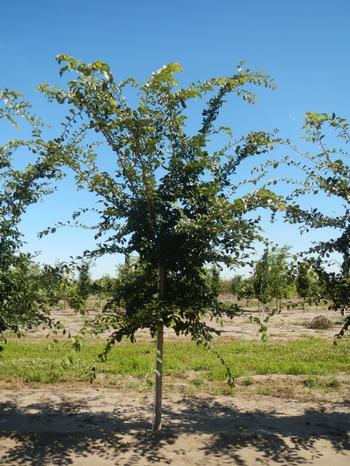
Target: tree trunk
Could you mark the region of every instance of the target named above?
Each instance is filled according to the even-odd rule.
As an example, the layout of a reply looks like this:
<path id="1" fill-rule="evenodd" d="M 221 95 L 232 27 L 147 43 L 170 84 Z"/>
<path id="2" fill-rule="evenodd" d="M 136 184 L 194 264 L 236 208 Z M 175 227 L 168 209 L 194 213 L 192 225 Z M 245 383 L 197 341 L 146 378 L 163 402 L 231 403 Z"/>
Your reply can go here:
<path id="1" fill-rule="evenodd" d="M 158 326 L 156 348 L 157 353 L 156 366 L 155 384 L 154 395 L 154 405 L 153 424 L 152 428 L 153 432 L 157 432 L 161 429 L 162 407 L 162 388 L 163 366 L 163 347 L 164 327 L 162 324 Z"/>
<path id="2" fill-rule="evenodd" d="M 303 312 L 305 312 L 306 304 L 306 298 L 303 298 Z"/>
<path id="3" fill-rule="evenodd" d="M 157 333 L 156 350 L 156 370 L 155 379 L 154 402 L 154 411 L 152 431 L 155 432 L 159 431 L 161 429 L 162 407 L 162 389 L 163 367 L 163 354 L 164 332 L 164 326 L 161 322 L 158 327 Z M 159 298 L 161 302 L 164 298 L 165 292 L 165 288 L 166 272 L 164 266 L 160 265 L 159 270 Z"/>

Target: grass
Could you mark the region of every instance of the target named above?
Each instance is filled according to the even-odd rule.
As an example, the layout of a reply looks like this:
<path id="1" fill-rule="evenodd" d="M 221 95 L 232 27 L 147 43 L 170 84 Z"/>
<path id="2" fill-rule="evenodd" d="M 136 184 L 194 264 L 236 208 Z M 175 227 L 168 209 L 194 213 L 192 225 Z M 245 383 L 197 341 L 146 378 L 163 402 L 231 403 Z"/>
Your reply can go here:
<path id="1" fill-rule="evenodd" d="M 331 378 L 327 380 L 323 380 L 321 379 L 317 376 L 308 376 L 303 382 L 305 387 L 309 388 L 313 388 L 326 390 L 330 390 L 337 389 L 341 387 L 341 381 L 335 377 L 331 377 Z"/>
<path id="2" fill-rule="evenodd" d="M 10 384 L 17 383 L 43 384 L 57 382 L 85 382 L 90 379 L 92 366 L 96 368 L 98 384 L 131 388 L 140 391 L 150 391 L 153 381 L 155 352 L 153 344 L 147 342 L 133 343 L 121 343 L 112 350 L 106 362 L 98 362 L 98 355 L 104 347 L 102 343 L 88 342 L 79 353 L 73 352 L 67 343 L 58 342 L 49 349 L 47 343 L 29 340 L 18 340 L 12 339 L 6 346 L 0 358 L 0 376 L 2 381 Z M 247 387 L 255 385 L 253 377 L 257 375 L 268 375 L 272 374 L 304 376 L 303 386 L 308 389 L 321 389 L 336 390 L 341 385 L 335 375 L 340 374 L 350 374 L 350 338 L 345 338 L 335 347 L 330 340 L 316 338 L 307 338 L 302 340 L 289 342 L 219 342 L 215 349 L 225 360 L 233 375 L 242 378 L 241 385 Z M 165 368 L 164 372 L 166 385 L 182 390 L 185 385 L 192 392 L 203 391 L 214 394 L 233 392 L 226 384 L 226 370 L 214 353 L 192 343 L 184 340 L 176 342 L 172 341 L 165 344 Z M 329 379 L 321 382 L 325 377 Z"/>

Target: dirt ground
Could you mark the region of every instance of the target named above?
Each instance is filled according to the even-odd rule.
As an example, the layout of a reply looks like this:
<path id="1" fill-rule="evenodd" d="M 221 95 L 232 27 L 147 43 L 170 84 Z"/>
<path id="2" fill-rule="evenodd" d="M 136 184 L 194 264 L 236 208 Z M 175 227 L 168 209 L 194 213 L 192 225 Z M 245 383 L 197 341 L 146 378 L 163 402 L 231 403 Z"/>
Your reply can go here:
<path id="1" fill-rule="evenodd" d="M 339 313 L 323 308 L 307 308 L 305 312 L 301 309 L 283 309 L 281 313 L 277 313 L 270 317 L 267 334 L 270 340 L 293 340 L 305 337 L 317 336 L 331 339 L 342 328 L 342 317 Z M 224 319 L 220 322 L 209 322 L 212 326 L 218 328 L 221 332 L 220 338 L 251 340 L 259 338 L 258 325 L 250 321 L 250 317 L 259 317 L 258 308 L 248 308 L 242 314 L 237 316 L 232 319 Z M 100 312 L 92 309 L 87 311 L 85 315 L 81 315 L 72 310 L 57 310 L 53 312 L 52 317 L 57 321 L 61 321 L 67 330 L 74 334 L 83 326 L 84 320 L 91 320 Z M 317 330 L 307 327 L 313 318 L 320 315 L 326 316 L 334 324 L 328 330 Z M 47 334 L 48 330 L 38 329 L 31 332 L 31 336 L 36 337 L 41 337 Z M 166 339 L 179 339 L 171 329 L 165 329 Z M 149 339 L 149 333 L 145 330 L 138 333 L 138 339 Z M 265 317 L 269 314 L 265 313 Z"/>
<path id="2" fill-rule="evenodd" d="M 16 391 L 2 390 L 0 398 L 0 465 L 20 465 L 79 465 L 89 466 L 166 464 L 179 465 L 238 465 L 242 466 L 259 465 L 350 465 L 350 406 L 349 402 L 331 403 L 311 403 L 267 397 L 206 397 L 184 398 L 174 395 L 164 400 L 164 426 L 161 434 L 150 433 L 150 418 L 152 399 L 148 396 L 125 394 L 109 389 L 98 390 L 91 388 L 69 389 L 57 386 L 44 389 L 23 389 Z"/>
<path id="3" fill-rule="evenodd" d="M 168 464 L 177 465 L 237 465 L 242 466 L 265 465 L 291 465 L 350 466 L 350 403 L 344 391 L 341 396 L 310 400 L 304 396 L 297 398 L 264 396 L 250 393 L 249 387 L 229 396 L 211 397 L 201 394 L 194 397 L 181 394 L 167 394 L 164 401 L 163 430 L 158 434 L 151 434 L 152 397 L 131 392 L 80 385 L 55 384 L 44 387 L 34 388 L 22 387 L 10 390 L 0 389 L 0 466 L 27 465 L 37 466 L 64 465 L 88 466 Z M 304 312 L 295 310 L 285 311 L 271 319 L 268 333 L 270 339 L 292 339 L 314 335 L 331 339 L 341 326 L 340 316 L 318 309 Z M 257 339 L 257 325 L 250 323 L 247 314 L 223 323 L 223 337 L 231 339 Z M 321 331 L 309 329 L 308 324 L 315 315 L 326 315 L 335 323 L 331 329 Z M 59 311 L 58 315 L 74 333 L 81 326 L 82 320 L 72 313 Z M 42 331 L 33 332 L 33 338 L 42 336 Z M 170 331 L 165 338 L 171 339 L 175 336 Z M 281 383 L 277 378 L 275 384 Z"/>

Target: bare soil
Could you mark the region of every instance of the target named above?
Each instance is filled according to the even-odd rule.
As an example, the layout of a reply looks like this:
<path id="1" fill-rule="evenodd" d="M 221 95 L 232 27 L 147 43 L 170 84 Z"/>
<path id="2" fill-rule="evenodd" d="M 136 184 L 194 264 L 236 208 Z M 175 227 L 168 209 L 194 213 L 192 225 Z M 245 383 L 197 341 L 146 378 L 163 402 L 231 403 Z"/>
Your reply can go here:
<path id="1" fill-rule="evenodd" d="M 330 403 L 298 402 L 269 397 L 206 397 L 200 396 L 185 398 L 174 395 L 164 400 L 164 426 L 161 434 L 150 433 L 150 417 L 152 400 L 147 396 L 126 395 L 113 390 L 85 388 L 64 390 L 59 386 L 53 386 L 47 389 L 23 389 L 16 391 L 2 390 L 0 398 L 0 465 L 96 465 L 145 465 L 154 463 L 180 465 L 301 465 L 305 464 L 329 465 L 350 465 L 350 404 L 346 402 Z"/>
<path id="2" fill-rule="evenodd" d="M 342 327 L 343 318 L 339 313 L 323 308 L 313 307 L 315 308 L 307 308 L 305 312 L 301 309 L 282 309 L 281 313 L 276 313 L 270 317 L 268 324 L 268 329 L 267 334 L 270 340 L 293 340 L 313 336 L 328 338 L 332 338 Z M 232 319 L 223 319 L 219 322 L 212 321 L 207 323 L 221 331 L 220 338 L 251 340 L 259 338 L 259 330 L 258 326 L 252 319 L 260 316 L 257 308 L 253 307 L 244 309 L 241 315 L 236 316 Z M 85 315 L 81 315 L 73 310 L 53 310 L 52 317 L 57 321 L 61 321 L 67 330 L 75 334 L 81 329 L 85 321 L 91 320 L 100 314 L 99 310 L 91 309 L 86 311 Z M 332 324 L 330 328 L 318 330 L 309 327 L 313 319 L 319 316 L 323 316 L 328 318 Z M 31 331 L 31 337 L 42 337 L 48 333 L 47 329 L 39 329 Z M 165 335 L 167 339 L 179 339 L 171 329 L 165 329 Z M 149 333 L 145 330 L 139 332 L 138 339 L 149 339 Z M 269 312 L 265 312 L 262 317 L 267 317 Z"/>

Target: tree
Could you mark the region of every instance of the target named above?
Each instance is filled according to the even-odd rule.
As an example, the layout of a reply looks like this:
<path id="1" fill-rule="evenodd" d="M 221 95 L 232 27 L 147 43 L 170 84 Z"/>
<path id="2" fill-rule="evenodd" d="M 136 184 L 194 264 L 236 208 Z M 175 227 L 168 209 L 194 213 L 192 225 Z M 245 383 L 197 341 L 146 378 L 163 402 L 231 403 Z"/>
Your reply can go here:
<path id="1" fill-rule="evenodd" d="M 305 122 L 306 138 L 313 146 L 314 152 L 296 151 L 303 159 L 293 158 L 286 159 L 287 164 L 301 168 L 307 174 L 302 186 L 294 191 L 291 196 L 293 202 L 285 209 L 289 221 L 302 224 L 304 229 L 329 227 L 333 229 L 335 238 L 320 242 L 308 251 L 312 261 L 312 265 L 324 285 L 326 294 L 332 301 L 331 309 L 340 310 L 344 315 L 350 306 L 350 169 L 348 162 L 349 153 L 348 146 L 350 139 L 349 125 L 345 119 L 332 114 L 305 113 Z M 336 214 L 328 213 L 317 208 L 307 209 L 300 206 L 297 201 L 305 195 L 311 194 L 329 197 L 338 204 Z M 350 316 L 346 316 L 343 328 L 339 335 L 341 336 L 350 325 Z M 327 141 L 331 140 L 335 133 L 337 145 L 330 145 Z M 336 265 L 337 258 L 340 258 L 340 264 Z"/>
<path id="2" fill-rule="evenodd" d="M 273 82 L 268 76 L 240 68 L 236 74 L 195 83 L 180 89 L 174 75 L 183 70 L 177 63 L 171 63 L 158 70 L 144 83 L 139 85 L 132 77 L 117 84 L 107 64 L 99 61 L 91 64 L 85 64 L 67 55 L 60 55 L 57 62 L 64 64 L 59 73 L 72 72 L 77 76 L 68 82 L 67 90 L 42 84 L 41 90 L 48 96 L 49 100 L 68 105 L 70 113 L 66 120 L 64 133 L 56 139 L 55 151 L 60 153 L 60 161 L 75 170 L 78 185 L 96 194 L 100 200 L 99 219 L 96 236 L 100 242 L 95 250 L 85 253 L 89 257 L 109 253 L 137 254 L 138 260 L 120 273 L 129 274 L 129 286 L 135 290 L 135 296 L 125 296 L 126 313 L 122 317 L 111 314 L 104 319 L 105 326 L 114 328 L 105 351 L 125 336 L 133 340 L 138 329 L 147 327 L 156 339 L 157 357 L 156 362 L 154 430 L 160 430 L 161 414 L 164 327 L 172 327 L 177 334 L 189 334 L 198 342 L 208 342 L 217 331 L 202 320 L 203 315 L 218 316 L 224 311 L 224 305 L 220 303 L 207 278 L 207 266 L 223 263 L 229 266 L 241 264 L 248 260 L 246 252 L 257 235 L 257 219 L 246 217 L 247 212 L 266 205 L 273 195 L 265 189 L 237 198 L 234 178 L 241 163 L 247 158 L 268 152 L 273 146 L 273 136 L 262 131 L 252 132 L 237 139 L 233 138 L 231 129 L 215 125 L 225 98 L 230 94 L 236 94 L 252 104 L 254 96 L 247 86 L 258 85 L 273 87 Z M 186 122 L 190 99 L 208 97 L 198 131 L 192 132 L 187 129 Z M 95 148 L 88 136 L 94 130 L 111 150 L 111 159 L 116 165 L 103 170 L 99 168 Z M 222 148 L 212 151 L 209 147 L 219 133 L 228 139 Z"/>
<path id="3" fill-rule="evenodd" d="M 246 305 L 248 308 L 249 304 L 249 300 L 250 300 L 254 299 L 254 295 L 253 276 L 248 276 L 250 277 L 245 278 L 244 282 L 244 286 L 242 291 L 243 293 L 243 295 L 246 300 Z"/>
<path id="4" fill-rule="evenodd" d="M 291 291 L 293 279 L 289 267 L 288 261 L 289 255 L 288 251 L 290 247 L 286 246 L 280 247 L 275 246 L 270 250 L 266 248 L 261 258 L 256 262 L 254 271 L 251 279 L 254 297 L 259 300 L 259 308 L 260 314 L 263 309 L 263 306 L 270 302 L 274 298 L 276 302 L 276 310 L 281 311 L 281 301 L 289 295 Z"/>
<path id="5" fill-rule="evenodd" d="M 248 277 L 244 277 L 240 275 L 235 275 L 231 281 L 231 290 L 238 300 L 239 301 L 245 298 L 247 308 L 249 305 L 249 300 L 254 299 L 255 293 L 253 283 L 253 276 Z"/>
<path id="6" fill-rule="evenodd" d="M 68 292 L 68 303 L 72 308 L 77 310 L 84 311 L 84 307 L 88 298 L 92 291 L 93 287 L 90 275 L 90 263 L 87 261 L 83 261 L 82 263 L 76 266 L 78 277 L 71 278 L 70 282 L 70 286 Z"/>
<path id="7" fill-rule="evenodd" d="M 303 311 L 305 311 L 305 305 L 307 301 L 309 305 L 310 303 L 319 301 L 320 297 L 319 277 L 313 268 L 310 262 L 305 260 L 298 264 L 296 280 L 296 287 L 298 295 L 303 299 Z"/>
<path id="8" fill-rule="evenodd" d="M 29 205 L 35 203 L 44 195 L 50 192 L 47 182 L 59 176 L 59 172 L 55 166 L 53 159 L 48 153 L 48 146 L 41 137 L 42 121 L 30 114 L 30 105 L 22 100 L 18 93 L 6 89 L 0 92 L 0 120 L 6 121 L 17 127 L 18 118 L 22 118 L 30 130 L 30 139 L 13 139 L 0 146 L 0 334 L 2 338 L 4 330 L 11 330 L 19 334 L 23 329 L 32 327 L 43 321 L 49 322 L 48 305 L 51 300 L 41 287 L 43 276 L 49 267 L 42 269 L 35 264 L 31 255 L 22 253 L 20 249 L 23 243 L 22 235 L 19 229 L 19 224 Z M 18 149 L 26 150 L 27 156 L 31 155 L 30 162 L 26 164 L 23 160 L 18 164 L 25 167 L 21 169 L 16 168 L 15 154 Z M 52 274 L 58 274 L 57 269 L 51 268 Z"/>
<path id="9" fill-rule="evenodd" d="M 231 284 L 231 280 L 230 279 L 220 278 L 220 294 L 226 295 L 227 294 L 232 294 Z"/>
<path id="10" fill-rule="evenodd" d="M 116 278 L 112 277 L 108 275 L 104 275 L 104 276 L 100 278 L 93 281 L 91 290 L 93 294 L 97 295 L 100 299 L 100 305 L 102 311 L 105 303 L 112 299 L 115 294 Z"/>
<path id="11" fill-rule="evenodd" d="M 271 288 L 270 283 L 271 279 L 270 268 L 270 251 L 266 248 L 260 260 L 256 262 L 254 271 L 253 276 L 253 285 L 255 296 L 259 303 L 259 314 L 261 315 L 264 310 L 264 306 L 270 301 L 271 297 Z"/>
<path id="12" fill-rule="evenodd" d="M 270 268 L 269 272 L 270 278 L 269 277 L 270 296 L 276 300 L 276 308 L 280 313 L 283 298 L 287 298 L 290 294 L 292 287 L 292 281 L 293 281 L 288 262 L 289 254 L 289 246 L 285 246 L 281 247 L 274 247 L 270 254 Z"/>
<path id="13" fill-rule="evenodd" d="M 240 300 L 244 297 L 245 281 L 244 277 L 241 275 L 236 275 L 232 278 L 231 283 L 231 290 L 238 300 Z"/>

